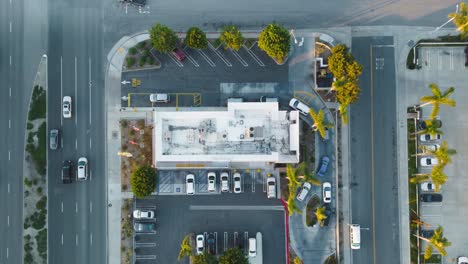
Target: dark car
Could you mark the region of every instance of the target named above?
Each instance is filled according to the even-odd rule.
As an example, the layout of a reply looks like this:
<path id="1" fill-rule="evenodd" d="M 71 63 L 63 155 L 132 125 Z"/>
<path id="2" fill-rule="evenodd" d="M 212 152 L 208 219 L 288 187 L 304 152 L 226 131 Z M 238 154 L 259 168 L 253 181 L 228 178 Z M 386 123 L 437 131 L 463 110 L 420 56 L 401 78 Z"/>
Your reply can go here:
<path id="1" fill-rule="evenodd" d="M 464 50 L 465 55 L 466 59 L 465 60 L 465 66 L 468 66 L 468 45 Z"/>
<path id="2" fill-rule="evenodd" d="M 422 237 L 430 239 L 434 234 L 434 230 L 420 230 L 420 236 L 422 236 Z"/>
<path id="3" fill-rule="evenodd" d="M 327 218 L 323 220 L 323 226 L 328 226 L 332 216 L 332 211 L 330 207 L 328 206 L 327 205 L 324 213 L 327 217 Z"/>
<path id="4" fill-rule="evenodd" d="M 150 222 L 135 222 L 134 225 L 134 230 L 137 232 L 150 232 L 155 230 L 155 224 Z"/>
<path id="5" fill-rule="evenodd" d="M 435 127 L 440 128 L 442 127 L 442 121 L 440 120 L 419 120 L 418 123 L 418 129 L 421 130 L 426 130 L 428 126 L 432 122 L 434 122 Z"/>
<path id="6" fill-rule="evenodd" d="M 176 57 L 178 61 L 183 61 L 186 57 L 187 56 L 183 53 L 181 49 L 177 48 L 175 48 L 171 53 Z"/>
<path id="7" fill-rule="evenodd" d="M 66 160 L 68 161 L 63 161 L 62 172 L 62 183 L 64 184 L 68 184 L 72 183 L 73 175 L 72 176 L 73 171 L 72 166 L 73 168 L 73 164 L 71 160 Z"/>
<path id="8" fill-rule="evenodd" d="M 326 156 L 321 158 L 321 164 L 317 172 L 317 175 L 321 177 L 323 177 L 325 174 L 327 170 L 329 162 L 329 158 Z"/>
<path id="9" fill-rule="evenodd" d="M 420 197 L 420 201 L 425 202 L 442 202 L 443 198 L 441 194 L 433 193 L 429 194 L 421 194 Z"/>
<path id="10" fill-rule="evenodd" d="M 56 150 L 58 148 L 59 144 L 59 130 L 55 129 L 51 129 L 53 130 L 50 130 L 49 139 L 49 145 L 51 150 Z"/>
<path id="11" fill-rule="evenodd" d="M 207 239 L 207 249 L 209 253 L 210 254 L 215 255 L 216 253 L 215 246 L 216 248 L 216 241 L 215 237 L 213 233 L 209 233 Z"/>

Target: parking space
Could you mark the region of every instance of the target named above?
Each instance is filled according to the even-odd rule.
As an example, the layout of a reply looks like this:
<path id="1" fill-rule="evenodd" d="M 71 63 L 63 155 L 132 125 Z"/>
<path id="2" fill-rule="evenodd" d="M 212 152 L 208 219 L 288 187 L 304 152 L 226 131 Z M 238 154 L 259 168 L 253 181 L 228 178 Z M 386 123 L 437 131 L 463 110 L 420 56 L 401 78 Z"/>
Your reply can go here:
<path id="1" fill-rule="evenodd" d="M 186 186 L 185 179 L 188 174 L 193 174 L 195 177 L 195 195 L 200 195 L 207 194 L 211 195 L 216 194 L 221 194 L 221 182 L 220 175 L 223 171 L 228 173 L 229 190 L 226 194 L 233 193 L 234 184 L 233 175 L 235 173 L 239 173 L 241 177 L 241 192 L 246 193 L 261 193 L 266 196 L 266 178 L 268 177 L 268 173 L 263 170 L 257 169 L 246 169 L 224 170 L 213 170 L 202 169 L 198 170 L 158 170 L 158 183 L 157 190 L 160 195 L 186 195 Z M 208 192 L 208 172 L 215 172 L 216 175 L 215 192 Z"/>
<path id="2" fill-rule="evenodd" d="M 122 107 L 147 107 L 170 106 L 185 107 L 208 106 L 221 106 L 226 105 L 225 99 L 230 95 L 223 96 L 222 83 L 277 83 L 273 90 L 265 94 L 261 88 L 244 91 L 247 100 L 258 101 L 262 95 L 273 97 L 284 96 L 287 106 L 287 97 L 291 97 L 293 86 L 289 92 L 288 73 L 288 64 L 278 65 L 255 45 L 251 48 L 242 47 L 238 52 L 220 47 L 216 49 L 210 44 L 208 48 L 203 50 L 196 50 L 186 47 L 180 49 L 186 57 L 183 61 L 179 61 L 175 56 L 169 53 L 163 54 L 152 50 L 153 54 L 161 61 L 162 67 L 158 69 L 153 69 L 123 72 L 121 93 L 122 101 Z M 189 98 L 172 98 L 169 104 L 152 104 L 149 100 L 150 93 L 189 94 L 198 94 L 203 100 L 194 101 Z M 133 87 L 131 79 L 137 79 L 139 85 Z"/>
<path id="3" fill-rule="evenodd" d="M 464 45 L 459 47 L 422 47 L 418 49 L 420 62 L 423 68 L 426 68 L 426 70 L 437 71 L 458 71 L 456 72 L 466 71 L 465 62 Z"/>
<path id="4" fill-rule="evenodd" d="M 263 263 L 286 263 L 284 209 L 279 200 L 256 196 L 252 193 L 242 193 L 240 194 L 226 194 L 231 197 L 213 195 L 177 196 L 154 196 L 150 198 L 136 201 L 136 208 L 157 207 L 156 216 L 157 220 L 156 233 L 151 235 L 143 234 L 135 234 L 136 263 L 177 263 L 177 256 L 181 242 L 185 235 L 190 234 L 194 236 L 202 234 L 205 238 L 205 248 L 208 248 L 208 237 L 214 238 L 214 253 L 220 255 L 229 248 L 237 246 L 241 247 L 247 256 L 248 239 L 256 236 L 257 231 L 263 234 Z M 188 263 L 188 259 L 184 258 L 180 263 Z"/>

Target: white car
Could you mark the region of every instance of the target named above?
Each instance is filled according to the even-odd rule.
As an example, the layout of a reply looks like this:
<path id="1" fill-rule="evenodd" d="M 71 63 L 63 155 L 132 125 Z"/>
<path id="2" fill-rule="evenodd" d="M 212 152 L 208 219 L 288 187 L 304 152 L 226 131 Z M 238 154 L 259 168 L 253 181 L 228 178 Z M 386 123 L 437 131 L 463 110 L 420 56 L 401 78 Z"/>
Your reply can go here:
<path id="1" fill-rule="evenodd" d="M 150 102 L 157 103 L 166 103 L 170 102 L 170 98 L 168 94 L 162 94 L 156 93 L 158 94 L 150 94 Z"/>
<path id="2" fill-rule="evenodd" d="M 186 194 L 191 195 L 193 195 L 195 192 L 195 178 L 193 174 L 188 174 L 186 177 Z"/>
<path id="3" fill-rule="evenodd" d="M 88 174 L 88 162 L 86 158 L 84 157 L 80 157 L 78 161 L 78 172 L 77 174 L 78 180 L 85 181 L 83 180 L 87 180 Z"/>
<path id="4" fill-rule="evenodd" d="M 224 192 L 229 192 L 229 176 L 227 172 L 222 172 L 220 177 L 221 179 L 221 191 Z"/>
<path id="5" fill-rule="evenodd" d="M 197 255 L 199 255 L 203 253 L 205 249 L 204 250 L 205 241 L 204 243 L 205 238 L 204 240 L 204 235 L 201 234 L 196 236 L 196 245 Z"/>
<path id="6" fill-rule="evenodd" d="M 289 106 L 294 109 L 299 111 L 301 114 L 305 115 L 309 115 L 310 108 L 306 105 L 298 100 L 294 98 L 292 98 L 289 103 Z"/>
<path id="7" fill-rule="evenodd" d="M 70 96 L 64 96 L 63 99 L 62 109 L 63 111 L 63 117 L 66 118 L 71 118 L 72 116 L 72 100 Z"/>
<path id="8" fill-rule="evenodd" d="M 440 134 L 433 134 L 435 135 L 427 134 L 422 134 L 420 137 L 420 141 L 425 142 L 429 141 L 440 140 L 442 138 Z"/>
<path id="9" fill-rule="evenodd" d="M 233 177 L 234 185 L 234 193 L 241 193 L 241 175 L 238 173 L 234 173 Z"/>
<path id="10" fill-rule="evenodd" d="M 327 182 L 324 182 L 322 186 L 323 188 L 323 199 L 324 203 L 330 203 L 331 201 L 331 183 Z"/>
<path id="11" fill-rule="evenodd" d="M 154 211 L 152 210 L 140 210 L 138 209 L 133 211 L 133 217 L 136 219 L 154 219 L 155 215 Z"/>
<path id="12" fill-rule="evenodd" d="M 440 147 L 440 145 L 438 144 L 431 144 L 429 145 L 421 145 L 421 149 L 422 147 L 424 151 L 434 151 L 434 152 L 438 150 Z"/>
<path id="13" fill-rule="evenodd" d="M 310 183 L 306 182 L 305 182 L 302 187 L 297 196 L 297 198 L 299 201 L 303 201 L 307 196 L 312 187 Z"/>
<path id="14" fill-rule="evenodd" d="M 438 159 L 434 157 L 423 157 L 425 158 L 421 158 L 420 162 L 421 166 L 433 166 L 438 164 Z"/>
<path id="15" fill-rule="evenodd" d="M 466 257 L 460 256 L 462 257 L 458 257 L 457 260 L 457 264 L 468 264 L 468 257 Z"/>
<path id="16" fill-rule="evenodd" d="M 215 172 L 208 172 L 208 191 L 211 192 L 215 192 L 216 190 L 216 176 Z"/>
<path id="17" fill-rule="evenodd" d="M 256 257 L 257 246 L 256 245 L 256 238 L 249 238 L 249 257 Z"/>
<path id="18" fill-rule="evenodd" d="M 273 177 L 268 177 L 267 180 L 267 198 L 276 198 L 276 179 Z"/>
<path id="19" fill-rule="evenodd" d="M 435 191 L 435 185 L 430 181 L 426 181 L 428 182 L 424 182 L 420 183 L 420 187 L 422 191 L 428 191 L 430 192 Z"/>

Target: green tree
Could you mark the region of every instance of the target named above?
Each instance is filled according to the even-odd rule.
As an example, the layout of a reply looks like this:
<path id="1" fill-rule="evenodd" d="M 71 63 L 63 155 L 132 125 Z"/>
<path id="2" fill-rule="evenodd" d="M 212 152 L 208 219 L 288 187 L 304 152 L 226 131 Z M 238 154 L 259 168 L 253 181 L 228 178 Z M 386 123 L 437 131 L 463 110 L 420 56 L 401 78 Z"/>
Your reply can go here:
<path id="1" fill-rule="evenodd" d="M 428 85 L 432 92 L 432 95 L 424 96 L 420 98 L 420 101 L 424 104 L 422 104 L 418 107 L 422 107 L 431 104 L 433 105 L 433 109 L 430 115 L 430 118 L 433 119 L 436 117 L 440 109 L 440 105 L 446 105 L 451 107 L 455 107 L 456 103 L 453 99 L 449 98 L 453 93 L 454 93 L 455 89 L 454 87 L 450 87 L 442 93 L 440 89 L 436 84 L 432 83 Z"/>
<path id="2" fill-rule="evenodd" d="M 215 256 L 205 251 L 203 253 L 199 255 L 191 256 L 191 263 L 194 264 L 217 264 L 218 262 L 218 261 Z"/>
<path id="3" fill-rule="evenodd" d="M 166 53 L 173 50 L 176 46 L 178 39 L 177 35 L 175 34 L 173 30 L 166 26 L 158 23 L 150 29 L 150 39 L 152 44 L 155 49 L 163 53 Z"/>
<path id="4" fill-rule="evenodd" d="M 333 124 L 326 122 L 324 112 L 321 108 L 318 113 L 314 110 L 315 109 L 310 108 L 309 113 L 314 122 L 312 126 L 313 131 L 319 131 L 320 136 L 325 139 L 326 133 L 326 129 L 331 128 L 333 128 Z"/>
<path id="5" fill-rule="evenodd" d="M 316 209 L 315 213 L 318 223 L 319 221 L 320 226 L 323 226 L 325 218 L 326 220 L 327 218 L 327 217 L 325 213 L 326 207 L 320 207 Z"/>
<path id="6" fill-rule="evenodd" d="M 328 59 L 328 67 L 331 72 L 336 79 L 341 79 L 346 76 L 345 75 L 345 70 L 347 62 L 347 58 L 346 55 L 349 51 L 348 47 L 347 46 L 343 44 L 339 44 L 332 48 L 332 54 Z"/>
<path id="7" fill-rule="evenodd" d="M 184 43 L 189 47 L 195 49 L 203 49 L 207 48 L 208 44 L 207 40 L 206 35 L 200 28 L 196 27 L 192 27 L 190 28 L 189 28 L 186 34 L 186 38 L 184 39 Z"/>
<path id="8" fill-rule="evenodd" d="M 457 28 L 457 30 L 461 32 L 460 35 L 462 39 L 468 38 L 468 5 L 467 5 L 463 2 L 462 1 L 459 5 L 459 9 L 457 13 L 452 13 L 448 15 L 449 18 L 453 18 L 454 23 Z"/>
<path id="9" fill-rule="evenodd" d="M 439 191 L 441 186 L 445 184 L 448 179 L 448 177 L 443 171 L 443 166 L 439 165 L 434 167 L 433 168 L 430 173 L 428 173 L 414 174 L 412 178 L 410 180 L 411 183 L 419 183 L 430 180 L 433 182 L 436 191 Z"/>
<path id="10" fill-rule="evenodd" d="M 451 156 L 455 155 L 457 153 L 455 149 L 449 149 L 446 141 L 443 141 L 438 149 L 434 150 L 428 150 L 429 153 L 434 155 L 438 160 L 439 164 L 442 166 L 444 166 L 452 162 Z"/>
<path id="11" fill-rule="evenodd" d="M 289 164 L 287 165 L 286 170 L 286 177 L 288 180 L 288 187 L 289 195 L 287 200 L 287 204 L 289 215 L 293 215 L 295 213 L 303 213 L 297 206 L 295 198 L 296 196 L 296 192 L 301 183 L 300 181 L 306 181 L 316 186 L 320 186 L 320 181 L 315 177 L 313 173 L 308 170 L 306 163 L 303 162 L 294 168 Z"/>
<path id="12" fill-rule="evenodd" d="M 143 198 L 150 195 L 155 189 L 156 183 L 156 173 L 155 169 L 147 165 L 145 165 L 137 168 L 131 175 L 130 179 L 133 192 L 137 198 Z"/>
<path id="13" fill-rule="evenodd" d="M 187 256 L 191 256 L 192 254 L 192 248 L 190 244 L 190 235 L 186 235 L 182 241 L 182 242 L 180 246 L 180 250 L 178 256 L 178 261 L 179 261 L 183 258 Z"/>
<path id="14" fill-rule="evenodd" d="M 237 248 L 230 248 L 226 251 L 224 253 L 219 259 L 219 264 L 249 264 L 248 258 L 246 257 L 240 248 L 236 247 Z"/>
<path id="15" fill-rule="evenodd" d="M 284 27 L 280 25 L 275 23 L 271 23 L 263 30 L 259 36 L 258 43 L 259 48 L 266 52 L 271 58 L 275 59 L 278 63 L 282 63 L 289 53 L 290 49 L 290 35 L 288 31 Z"/>
<path id="16" fill-rule="evenodd" d="M 241 32 L 240 31 L 236 26 L 232 25 L 230 26 L 225 26 L 220 36 L 220 40 L 223 44 L 225 48 L 225 49 L 230 48 L 237 51 L 241 48 L 244 41 L 244 39 Z"/>
<path id="17" fill-rule="evenodd" d="M 434 232 L 433 236 L 429 239 L 415 234 L 416 237 L 427 242 L 428 243 L 426 247 L 424 257 L 427 261 L 432 255 L 433 249 L 435 249 L 443 256 L 447 256 L 446 247 L 451 246 L 451 242 L 445 237 L 443 235 L 443 229 L 440 225 Z"/>
<path id="18" fill-rule="evenodd" d="M 424 121 L 425 125 L 425 129 L 420 130 L 414 133 L 417 134 L 429 134 L 434 135 L 439 134 L 443 134 L 443 130 L 442 132 L 439 128 L 441 126 L 440 121 L 441 120 L 431 119 L 430 120 L 426 120 Z"/>
<path id="19" fill-rule="evenodd" d="M 293 261 L 293 264 L 302 264 L 302 260 L 297 256 L 296 256 Z"/>

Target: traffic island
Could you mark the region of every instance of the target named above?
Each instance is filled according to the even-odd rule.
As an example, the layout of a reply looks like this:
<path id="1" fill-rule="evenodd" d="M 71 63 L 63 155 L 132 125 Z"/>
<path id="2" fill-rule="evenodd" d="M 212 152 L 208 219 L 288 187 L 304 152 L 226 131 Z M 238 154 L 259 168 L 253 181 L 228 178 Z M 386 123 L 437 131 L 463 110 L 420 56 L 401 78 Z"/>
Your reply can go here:
<path id="1" fill-rule="evenodd" d="M 128 52 L 125 58 L 125 62 L 123 66 L 123 71 L 128 71 L 148 69 L 156 69 L 161 67 L 161 63 L 156 56 L 152 47 L 149 39 L 140 42 L 133 47 L 129 48 Z"/>
<path id="2" fill-rule="evenodd" d="M 46 79 L 47 71 L 47 58 L 43 57 L 38 69 L 30 102 L 29 107 L 27 129 L 25 137 L 27 139 L 25 143 L 25 159 L 23 163 L 24 176 L 23 177 L 24 187 L 23 200 L 24 204 L 23 211 L 23 255 L 25 264 L 36 263 L 48 263 L 47 250 L 47 185 L 47 125 L 46 121 L 47 105 L 47 83 Z"/>

